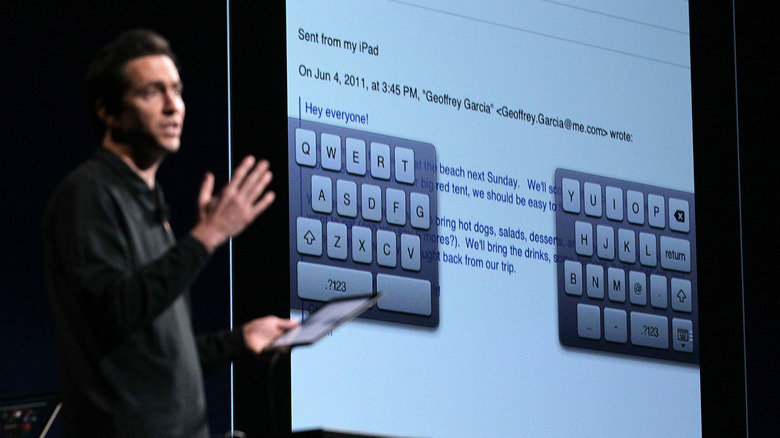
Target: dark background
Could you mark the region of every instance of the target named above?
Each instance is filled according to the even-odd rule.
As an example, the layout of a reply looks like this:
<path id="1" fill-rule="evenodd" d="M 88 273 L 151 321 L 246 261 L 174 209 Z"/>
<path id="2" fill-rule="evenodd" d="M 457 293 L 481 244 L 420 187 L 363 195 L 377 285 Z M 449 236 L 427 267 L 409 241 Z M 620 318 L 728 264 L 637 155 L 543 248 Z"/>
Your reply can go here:
<path id="1" fill-rule="evenodd" d="M 0 6 L 0 52 L 2 56 L 2 78 L 0 82 L 2 162 L 2 261 L 0 271 L 0 397 L 56 391 L 58 387 L 53 324 L 45 292 L 42 264 L 41 220 L 49 196 L 59 181 L 88 156 L 100 142 L 84 108 L 82 80 L 89 62 L 99 48 L 127 29 L 142 27 L 158 31 L 170 41 L 179 61 L 185 91 L 186 117 L 180 152 L 166 160 L 157 175 L 171 208 L 171 224 L 177 237 L 187 233 L 195 223 L 197 196 L 204 172 L 213 171 L 219 186 L 227 180 L 229 165 L 228 148 L 227 79 L 227 11 L 224 2 L 212 1 L 171 3 L 142 1 L 125 2 L 95 2 L 88 7 L 78 2 L 29 2 L 9 8 L 9 1 Z M 192 288 L 193 320 L 196 333 L 209 333 L 230 327 L 228 251 L 225 246 L 216 252 Z M 220 433 L 229 430 L 229 371 L 207 377 L 206 384 L 212 433 Z"/>
<path id="2" fill-rule="evenodd" d="M 780 406 L 780 364 L 777 359 L 780 346 L 777 323 L 780 312 L 779 273 L 780 229 L 778 219 L 780 196 L 780 152 L 780 122 L 780 32 L 777 25 L 780 21 L 780 5 L 776 2 L 738 2 L 735 11 L 737 35 L 737 63 L 740 155 L 742 206 L 742 228 L 746 347 L 746 372 L 750 433 L 754 436 L 776 436 L 780 420 L 777 413 Z"/>
<path id="3" fill-rule="evenodd" d="M 157 30 L 170 40 L 181 64 L 187 114 L 181 152 L 167 159 L 158 175 L 172 209 L 172 226 L 178 235 L 186 233 L 195 222 L 196 199 L 203 172 L 210 169 L 222 183 L 228 176 L 227 55 L 226 5 L 218 1 L 167 3 L 144 0 L 86 6 L 53 2 L 33 2 L 0 6 L 0 53 L 2 57 L 0 89 L 0 140 L 2 144 L 2 233 L 0 273 L 0 397 L 57 391 L 54 329 L 44 292 L 40 224 L 48 196 L 62 177 L 84 159 L 99 142 L 83 107 L 81 78 L 95 50 L 128 28 L 145 27 Z M 744 1 L 735 5 L 736 65 L 723 65 L 716 68 L 736 71 L 739 103 L 738 109 L 741 185 L 741 236 L 744 295 L 746 376 L 750 431 L 755 436 L 765 436 L 776 430 L 778 401 L 777 351 L 778 280 L 780 237 L 775 205 L 778 201 L 776 149 L 780 146 L 778 123 L 778 33 L 779 5 Z M 194 324 L 197 333 L 213 332 L 229 326 L 228 250 L 221 248 L 193 286 Z M 214 434 L 229 430 L 229 374 L 225 372 L 207 378 L 209 413 Z M 274 88 L 276 78 L 257 68 L 257 79 Z M 723 366 L 724 380 L 734 381 L 741 368 Z M 718 160 L 738 160 L 731 155 L 714 156 Z M 727 27 L 723 29 L 725 39 L 731 38 Z M 699 220 L 718 221 L 718 216 Z M 731 254 L 725 264 L 734 264 Z"/>

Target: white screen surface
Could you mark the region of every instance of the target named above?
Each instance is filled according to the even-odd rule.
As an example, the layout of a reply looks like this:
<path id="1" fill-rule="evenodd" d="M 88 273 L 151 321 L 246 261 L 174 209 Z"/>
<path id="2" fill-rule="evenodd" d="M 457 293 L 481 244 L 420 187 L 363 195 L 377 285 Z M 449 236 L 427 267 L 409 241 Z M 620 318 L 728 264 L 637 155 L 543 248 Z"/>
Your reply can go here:
<path id="1" fill-rule="evenodd" d="M 621 181 L 661 188 L 660 195 L 677 199 L 665 190 L 694 193 L 687 3 L 527 2 L 297 2 L 287 4 L 288 116 L 292 118 L 433 144 L 436 151 L 438 247 L 438 326 L 430 327 L 359 319 L 318 344 L 292 352 L 292 417 L 294 430 L 321 427 L 406 436 L 694 436 L 701 433 L 699 366 L 678 361 L 561 345 L 559 334 L 560 279 L 556 246 L 532 240 L 530 235 L 556 236 L 556 198 L 549 188 L 556 187 L 557 168 L 610 178 L 603 186 Z M 630 299 L 614 307 L 651 315 L 651 301 L 633 308 Z M 583 292 L 583 303 L 611 308 L 609 297 L 592 298 Z M 498 235 L 500 229 L 522 231 L 525 239 Z M 314 107 L 355 115 L 346 119 Z M 491 236 L 477 230 L 477 223 L 495 230 Z M 629 265 L 624 271 L 644 271 Z"/>

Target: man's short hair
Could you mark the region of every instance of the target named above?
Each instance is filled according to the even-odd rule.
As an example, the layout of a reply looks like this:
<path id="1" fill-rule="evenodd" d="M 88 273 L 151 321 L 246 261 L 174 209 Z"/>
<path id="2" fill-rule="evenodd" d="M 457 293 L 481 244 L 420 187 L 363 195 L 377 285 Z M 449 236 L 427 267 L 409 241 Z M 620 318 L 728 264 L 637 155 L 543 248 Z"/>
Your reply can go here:
<path id="1" fill-rule="evenodd" d="M 123 33 L 117 39 L 101 48 L 89 66 L 85 79 L 85 95 L 87 108 L 95 122 L 101 134 L 106 130 L 103 122 L 97 115 L 98 106 L 103 105 L 107 115 L 119 116 L 123 107 L 123 96 L 129 86 L 129 80 L 126 75 L 124 67 L 130 61 L 136 58 L 152 55 L 165 55 L 172 59 L 178 69 L 178 64 L 167 40 L 155 32 L 145 29 L 135 29 Z"/>

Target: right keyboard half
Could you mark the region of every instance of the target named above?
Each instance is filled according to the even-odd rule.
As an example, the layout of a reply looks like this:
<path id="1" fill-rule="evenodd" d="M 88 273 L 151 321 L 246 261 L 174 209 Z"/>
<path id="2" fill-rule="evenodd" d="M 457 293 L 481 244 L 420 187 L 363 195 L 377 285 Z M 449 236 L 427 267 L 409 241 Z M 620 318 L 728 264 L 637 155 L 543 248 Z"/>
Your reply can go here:
<path id="1" fill-rule="evenodd" d="M 557 169 L 555 176 L 557 195 L 556 225 L 558 240 L 558 287 L 559 337 L 562 345 L 682 362 L 699 363 L 699 352 L 697 339 L 698 325 L 694 196 L 690 193 L 562 169 Z"/>

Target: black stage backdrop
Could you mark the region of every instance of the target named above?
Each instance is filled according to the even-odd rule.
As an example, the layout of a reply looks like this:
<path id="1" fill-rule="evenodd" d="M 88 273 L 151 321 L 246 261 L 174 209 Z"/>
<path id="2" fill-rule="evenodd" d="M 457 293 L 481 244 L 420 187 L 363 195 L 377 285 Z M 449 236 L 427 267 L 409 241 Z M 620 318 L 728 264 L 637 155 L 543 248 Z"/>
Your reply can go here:
<path id="1" fill-rule="evenodd" d="M 78 2 L 4 2 L 0 9 L 0 51 L 2 58 L 0 137 L 2 144 L 2 262 L 0 268 L 0 398 L 58 391 L 54 327 L 45 292 L 42 263 L 41 220 L 48 198 L 59 181 L 90 154 L 100 141 L 85 111 L 82 84 L 87 65 L 97 50 L 125 30 L 140 27 L 153 29 L 169 39 L 180 63 L 187 111 L 181 151 L 165 161 L 158 175 L 171 208 L 171 224 L 178 237 L 188 232 L 195 222 L 197 196 L 203 174 L 210 169 L 221 186 L 228 178 L 227 48 L 226 2 L 212 1 L 174 3 L 144 0 L 128 2 L 91 2 L 89 7 Z M 195 333 L 213 332 L 229 327 L 228 249 L 219 249 L 192 288 Z M 206 379 L 210 420 L 214 434 L 229 430 L 229 373 L 225 371 Z"/>
<path id="2" fill-rule="evenodd" d="M 780 420 L 777 413 L 780 408 L 780 376 L 777 355 L 780 344 L 778 337 L 778 316 L 780 312 L 780 294 L 778 290 L 778 268 L 780 264 L 780 224 L 778 220 L 780 197 L 780 135 L 777 130 L 780 116 L 780 36 L 777 25 L 780 19 L 780 5 L 776 2 L 736 2 L 735 13 L 740 143 L 744 280 L 745 299 L 746 367 L 749 431 L 751 436 L 776 436 Z"/>

